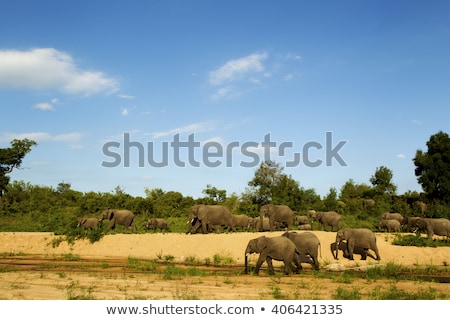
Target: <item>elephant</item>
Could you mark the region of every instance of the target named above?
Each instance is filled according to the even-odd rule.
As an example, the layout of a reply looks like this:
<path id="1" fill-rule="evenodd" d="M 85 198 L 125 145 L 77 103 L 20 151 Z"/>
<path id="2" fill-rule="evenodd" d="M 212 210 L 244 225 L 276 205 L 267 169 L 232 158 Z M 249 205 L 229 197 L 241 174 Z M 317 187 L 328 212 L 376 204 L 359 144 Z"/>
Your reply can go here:
<path id="1" fill-rule="evenodd" d="M 251 219 L 248 215 L 242 214 L 238 215 L 234 215 L 232 216 L 233 218 L 235 228 L 241 228 L 242 230 L 246 230 L 250 228 L 251 221 L 250 221 Z"/>
<path id="2" fill-rule="evenodd" d="M 408 232 L 413 232 L 417 227 L 416 222 L 423 218 L 419 217 L 404 217 L 403 221 L 402 222 L 403 229 Z"/>
<path id="3" fill-rule="evenodd" d="M 270 231 L 270 222 L 269 218 L 263 218 L 263 222 L 261 226 L 261 219 L 258 217 L 253 219 L 251 223 L 253 224 L 255 230 L 262 232 L 266 231 Z M 274 229 L 277 230 L 284 226 L 280 223 L 276 222 L 274 225 Z"/>
<path id="4" fill-rule="evenodd" d="M 389 220 L 385 219 L 381 219 L 379 224 L 378 227 L 381 230 L 385 230 L 388 232 L 401 232 L 401 224 L 398 220 L 392 219 Z"/>
<path id="5" fill-rule="evenodd" d="M 142 225 L 148 230 L 156 230 L 158 229 L 162 231 L 163 230 L 169 231 L 167 230 L 169 230 L 167 222 L 164 219 L 160 218 L 153 218 L 146 221 L 144 221 Z"/>
<path id="6" fill-rule="evenodd" d="M 136 226 L 134 220 L 135 216 L 133 212 L 129 210 L 121 209 L 108 209 L 103 211 L 99 220 L 101 221 L 104 219 L 110 220 L 106 231 L 114 229 L 117 224 L 121 225 L 127 228 L 131 228 L 132 232 L 136 232 Z"/>
<path id="7" fill-rule="evenodd" d="M 301 233 L 287 231 L 281 235 L 288 238 L 296 245 L 297 249 L 301 252 L 300 257 L 302 262 L 306 262 L 311 264 L 315 270 L 319 270 L 319 263 L 318 259 L 319 253 L 319 249 L 321 249 L 321 244 L 319 238 L 312 232 L 299 232 Z M 306 260 L 304 256 L 304 255 L 307 255 Z M 309 262 L 307 257 L 311 260 Z"/>
<path id="8" fill-rule="evenodd" d="M 367 208 L 375 205 L 375 200 L 371 199 L 363 199 L 363 201 L 362 201 L 364 209 L 368 209 Z"/>
<path id="9" fill-rule="evenodd" d="M 86 230 L 87 229 L 96 229 L 101 226 L 101 221 L 97 218 L 89 218 L 83 217 L 78 219 L 78 223 L 77 227 L 81 227 Z"/>
<path id="10" fill-rule="evenodd" d="M 335 259 L 338 259 L 338 249 L 340 244 L 343 240 L 347 240 L 348 246 L 348 259 L 353 260 L 353 256 L 355 245 L 364 249 L 370 249 L 374 251 L 376 255 L 376 260 L 381 260 L 378 248 L 376 242 L 376 237 L 372 230 L 365 228 L 346 228 L 338 231 L 336 235 L 336 241 L 337 245 Z"/>
<path id="11" fill-rule="evenodd" d="M 336 242 L 331 243 L 330 245 L 330 249 L 335 260 L 336 259 L 337 261 L 336 249 L 341 250 L 343 253 L 344 258 L 350 259 L 349 258 L 349 254 L 348 245 L 347 241 L 341 241 L 338 247 Z M 376 260 L 376 257 L 371 254 L 368 250 L 358 246 L 354 246 L 353 251 L 354 254 L 358 254 L 361 255 L 361 260 L 366 260 L 368 256 L 375 260 Z"/>
<path id="12" fill-rule="evenodd" d="M 308 223 L 306 224 L 302 224 L 297 226 L 297 230 L 312 230 L 312 225 Z"/>
<path id="13" fill-rule="evenodd" d="M 274 231 L 276 223 L 283 224 L 289 231 L 293 223 L 294 215 L 294 211 L 289 207 L 285 205 L 266 204 L 260 207 L 260 220 L 262 221 L 266 215 L 269 219 L 270 227 L 270 231 Z"/>
<path id="14" fill-rule="evenodd" d="M 428 239 L 432 239 L 433 235 L 444 236 L 450 239 L 450 220 L 445 218 L 420 218 L 415 223 L 419 231 L 417 232 L 426 231 L 428 235 L 427 234 Z"/>
<path id="15" fill-rule="evenodd" d="M 400 224 L 402 224 L 404 218 L 402 214 L 398 213 L 387 213 L 389 212 L 381 214 L 381 220 L 395 220 L 399 221 Z"/>
<path id="16" fill-rule="evenodd" d="M 414 201 L 412 205 L 413 209 L 420 212 L 421 216 L 421 217 L 425 217 L 425 213 L 427 209 L 427 204 L 425 202 L 421 201 Z"/>
<path id="17" fill-rule="evenodd" d="M 309 209 L 306 214 L 309 219 L 312 219 L 312 215 L 313 217 L 316 213 L 316 210 L 312 209 Z"/>
<path id="18" fill-rule="evenodd" d="M 308 224 L 309 224 L 309 220 L 307 216 L 305 215 L 296 215 L 294 218 L 294 220 L 297 225 Z"/>
<path id="19" fill-rule="evenodd" d="M 287 276 L 291 270 L 295 273 L 298 273 L 301 268 L 300 257 L 301 252 L 297 248 L 295 244 L 291 240 L 286 237 L 281 236 L 271 237 L 263 236 L 256 238 L 249 241 L 245 251 L 245 273 L 248 274 L 248 255 L 254 253 L 260 253 L 253 273 L 258 274 L 261 266 L 264 261 L 267 263 L 270 274 L 274 274 L 274 270 L 272 262 L 272 259 L 284 262 L 284 272 Z M 294 267 L 293 263 L 295 264 L 296 268 Z"/>
<path id="20" fill-rule="evenodd" d="M 318 211 L 320 212 L 316 212 L 316 214 L 312 216 L 312 221 L 318 221 L 319 225 L 319 231 L 321 225 L 324 231 L 328 231 L 327 228 L 328 226 L 332 227 L 330 231 L 334 231 L 335 227 L 338 231 L 341 227 L 341 223 L 340 223 L 342 216 L 336 212 L 332 211 L 328 211 L 326 212 Z"/>
<path id="21" fill-rule="evenodd" d="M 226 226 L 231 229 L 234 233 L 236 230 L 234 223 L 233 217 L 230 211 L 226 206 L 220 205 L 195 205 L 190 208 L 189 217 L 189 221 L 190 221 L 187 233 L 195 233 L 200 226 L 204 234 L 208 233 L 208 226 Z M 193 220 L 197 219 L 197 223 L 193 224 Z"/>

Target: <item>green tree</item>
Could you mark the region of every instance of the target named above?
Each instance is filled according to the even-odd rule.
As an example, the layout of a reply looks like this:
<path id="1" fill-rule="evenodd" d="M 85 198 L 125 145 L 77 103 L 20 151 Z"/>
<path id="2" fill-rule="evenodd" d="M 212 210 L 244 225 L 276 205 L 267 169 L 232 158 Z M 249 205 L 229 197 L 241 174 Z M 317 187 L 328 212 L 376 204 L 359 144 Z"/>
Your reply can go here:
<path id="1" fill-rule="evenodd" d="M 11 147 L 7 148 L 0 148 L 0 209 L 2 206 L 2 201 L 3 193 L 10 180 L 10 178 L 6 175 L 11 173 L 15 168 L 19 169 L 21 166 L 23 158 L 31 151 L 31 147 L 37 144 L 35 141 L 27 139 L 15 139 L 11 141 Z"/>
<path id="2" fill-rule="evenodd" d="M 280 164 L 270 161 L 264 161 L 260 166 L 255 172 L 255 174 L 252 180 L 247 183 L 250 188 L 247 192 L 252 195 L 253 202 L 260 205 L 271 202 L 273 199 L 273 193 L 275 186 L 279 183 L 282 174 L 283 168 Z"/>
<path id="3" fill-rule="evenodd" d="M 327 194 L 323 200 L 324 208 L 325 206 L 325 211 L 336 211 L 338 207 L 337 190 L 333 187 L 329 189 L 329 193 Z"/>
<path id="4" fill-rule="evenodd" d="M 391 195 L 395 195 L 397 188 L 392 181 L 393 177 L 393 172 L 385 166 L 381 166 L 376 168 L 375 174 L 370 178 L 370 181 L 373 186 L 373 190 L 376 195 L 382 195 L 386 194 Z"/>
<path id="5" fill-rule="evenodd" d="M 416 154 L 413 160 L 415 167 L 415 174 L 419 183 L 431 202 L 437 202 L 441 201 L 447 205 L 450 201 L 450 138 L 448 134 L 441 131 L 431 136 L 427 144 L 427 151 L 417 150 Z"/>
<path id="6" fill-rule="evenodd" d="M 209 183 L 204 190 L 201 192 L 203 193 L 209 197 L 214 203 L 223 202 L 226 198 L 226 190 L 216 189 L 218 188 L 211 186 Z"/>

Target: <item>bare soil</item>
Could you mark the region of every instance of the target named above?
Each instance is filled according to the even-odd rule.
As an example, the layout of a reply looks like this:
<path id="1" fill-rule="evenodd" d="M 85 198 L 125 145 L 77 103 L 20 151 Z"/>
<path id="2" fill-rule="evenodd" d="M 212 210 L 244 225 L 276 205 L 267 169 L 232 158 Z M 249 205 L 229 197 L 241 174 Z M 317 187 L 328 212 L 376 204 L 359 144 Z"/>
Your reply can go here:
<path id="1" fill-rule="evenodd" d="M 282 263 L 274 263 L 277 273 L 270 277 L 263 268 L 258 276 L 244 273 L 244 251 L 249 240 L 264 235 L 271 237 L 281 235 L 282 232 L 249 233 L 243 232 L 222 234 L 192 235 L 171 233 L 125 234 L 113 234 L 104 236 L 99 242 L 91 243 L 87 240 L 80 240 L 71 245 L 51 233 L 0 233 L 0 299 L 29 300 L 101 299 L 150 299 L 157 300 L 198 299 L 207 300 L 332 299 L 338 288 L 359 291 L 364 299 L 371 299 L 377 290 L 385 291 L 394 286 L 398 290 L 413 292 L 435 290 L 446 299 L 450 298 L 450 275 L 442 274 L 436 275 L 433 282 L 426 281 L 411 274 L 409 279 L 371 280 L 356 277 L 345 279 L 342 271 L 348 269 L 360 270 L 362 274 L 370 267 L 379 265 L 384 266 L 392 263 L 416 270 L 447 270 L 450 263 L 450 247 L 425 248 L 392 246 L 393 234 L 377 233 L 377 241 L 382 261 L 371 260 L 361 261 L 357 255 L 353 261 L 342 258 L 334 260 L 329 248 L 330 243 L 334 242 L 335 232 L 313 231 L 319 238 L 322 244 L 320 262 L 322 271 L 316 272 L 306 264 L 300 274 L 286 276 L 282 274 Z M 249 263 L 254 265 L 258 255 L 252 255 Z M 329 275 L 321 277 L 321 272 Z"/>

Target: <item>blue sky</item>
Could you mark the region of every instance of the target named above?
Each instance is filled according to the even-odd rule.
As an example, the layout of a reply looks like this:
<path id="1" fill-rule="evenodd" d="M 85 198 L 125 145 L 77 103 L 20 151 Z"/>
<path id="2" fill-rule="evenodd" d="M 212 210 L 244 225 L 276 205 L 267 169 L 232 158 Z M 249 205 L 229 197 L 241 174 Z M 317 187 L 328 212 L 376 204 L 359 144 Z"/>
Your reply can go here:
<path id="1" fill-rule="evenodd" d="M 200 197 L 207 184 L 239 194 L 245 190 L 259 164 L 248 167 L 244 165 L 268 157 L 284 166 L 284 170 L 304 188 L 311 188 L 324 197 L 332 186 L 338 190 L 349 180 L 368 184 L 377 167 L 384 166 L 392 170 L 399 193 L 421 189 L 414 174 L 413 156 L 418 149 L 426 150 L 426 141 L 439 130 L 449 133 L 450 103 L 450 3 L 446 1 L 190 1 L 17 1 L 3 2 L 0 14 L 0 147 L 7 147 L 13 138 L 32 138 L 39 143 L 23 161 L 23 169 L 13 172 L 11 179 L 55 187 L 62 181 L 71 183 L 73 189 L 81 191 L 112 192 L 117 185 L 134 196 L 143 196 L 145 188 L 161 188 L 166 191 L 178 191 L 187 196 Z M 163 145 L 168 145 L 168 164 L 162 168 L 148 164 L 149 151 L 157 162 L 163 161 Z M 177 139 L 185 146 L 191 136 L 196 144 L 176 150 L 173 142 Z M 275 146 L 268 149 L 261 144 L 268 135 Z M 138 143 L 142 145 L 144 165 L 140 167 Z M 307 150 L 306 161 L 290 166 L 298 153 L 304 161 Z M 106 167 L 118 158 L 121 162 L 115 167 Z M 129 150 L 129 165 L 125 166 L 125 153 Z M 125 137 L 132 141 L 132 147 L 126 148 Z M 212 168 L 207 161 L 218 164 Z"/>

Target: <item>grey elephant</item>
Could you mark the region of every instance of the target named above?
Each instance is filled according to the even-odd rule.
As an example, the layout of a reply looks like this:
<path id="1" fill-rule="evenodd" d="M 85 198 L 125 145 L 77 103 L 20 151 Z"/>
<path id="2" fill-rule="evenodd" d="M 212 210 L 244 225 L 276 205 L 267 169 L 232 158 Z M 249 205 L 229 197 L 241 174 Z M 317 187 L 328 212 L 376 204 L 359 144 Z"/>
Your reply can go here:
<path id="1" fill-rule="evenodd" d="M 312 230 L 312 225 L 308 223 L 306 224 L 302 224 L 297 226 L 297 230 Z"/>
<path id="2" fill-rule="evenodd" d="M 427 204 L 425 202 L 421 201 L 414 201 L 412 205 L 413 209 L 416 211 L 420 212 L 421 216 L 421 217 L 425 217 L 425 213 L 427 209 Z"/>
<path id="3" fill-rule="evenodd" d="M 402 224 L 404 218 L 402 214 L 398 213 L 387 213 L 389 212 L 381 214 L 381 220 L 396 220 Z"/>
<path id="4" fill-rule="evenodd" d="M 330 245 L 330 249 L 334 258 L 334 259 L 338 260 L 337 253 L 337 249 L 341 251 L 342 251 L 344 258 L 350 259 L 349 258 L 348 244 L 347 241 L 341 241 L 338 246 L 336 242 L 331 243 Z M 358 246 L 354 246 L 353 250 L 353 254 L 356 254 L 361 255 L 361 260 L 366 260 L 368 256 L 375 260 L 376 260 L 376 257 L 369 252 L 368 250 Z"/>
<path id="5" fill-rule="evenodd" d="M 312 209 L 308 209 L 310 210 L 307 210 L 306 216 L 310 219 L 312 219 L 312 215 L 313 217 L 316 213 L 316 210 Z"/>
<path id="6" fill-rule="evenodd" d="M 362 204 L 363 204 L 363 208 L 366 209 L 369 207 L 370 207 L 374 206 L 376 202 L 374 201 L 376 200 L 370 199 L 363 199 Z"/>
<path id="7" fill-rule="evenodd" d="M 380 260 L 380 256 L 376 241 L 376 237 L 372 230 L 365 228 L 346 228 L 338 231 L 336 237 L 337 248 L 339 248 L 340 244 L 343 240 L 346 240 L 348 244 L 348 252 L 349 258 L 347 259 L 353 260 L 354 249 L 356 246 L 364 249 L 368 249 L 373 250 L 376 256 L 376 260 Z M 335 258 L 338 259 L 338 249 L 336 249 L 336 253 Z"/>
<path id="8" fill-rule="evenodd" d="M 82 217 L 78 219 L 78 223 L 77 227 L 81 227 L 86 230 L 89 229 L 96 229 L 100 227 L 101 223 L 101 221 L 97 218 L 90 218 Z"/>
<path id="9" fill-rule="evenodd" d="M 201 227 L 204 234 L 208 233 L 208 226 L 222 226 L 228 227 L 231 231 L 235 232 L 236 230 L 231 212 L 226 206 L 220 205 L 195 205 L 190 208 L 189 216 L 189 220 L 188 233 L 196 233 L 197 229 Z M 195 225 L 193 222 L 196 220 Z"/>
<path id="10" fill-rule="evenodd" d="M 277 223 L 285 226 L 289 231 L 293 223 L 294 216 L 294 212 L 289 206 L 283 205 L 266 204 L 260 207 L 260 216 L 261 222 L 264 217 L 268 217 L 270 225 L 270 231 L 274 231 Z"/>
<path id="11" fill-rule="evenodd" d="M 392 219 L 391 220 L 381 219 L 379 224 L 378 227 L 381 230 L 385 230 L 388 232 L 401 232 L 401 224 L 398 220 Z"/>
<path id="12" fill-rule="evenodd" d="M 108 209 L 103 211 L 99 220 L 101 221 L 105 219 L 109 220 L 108 226 L 106 231 L 108 231 L 115 228 L 116 225 L 121 225 L 127 228 L 131 228 L 132 232 L 136 232 L 136 226 L 134 221 L 135 217 L 134 213 L 132 211 L 124 209 Z"/>
<path id="13" fill-rule="evenodd" d="M 162 230 L 169 231 L 168 224 L 164 219 L 160 218 L 151 218 L 150 220 L 144 221 L 142 225 L 148 230 L 157 230 L 164 231 Z"/>
<path id="14" fill-rule="evenodd" d="M 269 218 L 264 217 L 262 221 L 262 226 L 261 223 L 261 219 L 259 218 L 252 218 L 254 219 L 255 229 L 256 230 L 260 232 L 269 231 L 271 231 L 270 226 L 270 222 Z M 281 223 L 275 222 L 274 225 L 274 230 L 277 230 L 283 227 L 283 224 Z"/>
<path id="15" fill-rule="evenodd" d="M 292 270 L 295 274 L 301 269 L 300 252 L 292 241 L 286 237 L 281 236 L 271 237 L 263 236 L 256 238 L 249 241 L 245 251 L 245 273 L 248 274 L 248 255 L 254 253 L 260 253 L 253 273 L 258 274 L 261 266 L 264 261 L 267 263 L 270 274 L 274 274 L 274 270 L 272 260 L 283 261 L 284 263 L 284 272 L 287 276 Z"/>
<path id="16" fill-rule="evenodd" d="M 403 229 L 407 232 L 414 232 L 417 228 L 416 222 L 423 218 L 419 217 L 404 217 L 402 224 Z"/>
<path id="17" fill-rule="evenodd" d="M 295 215 L 294 220 L 294 221 L 296 225 L 309 224 L 309 221 L 308 216 L 304 215 Z"/>
<path id="18" fill-rule="evenodd" d="M 322 227 L 324 231 L 328 231 L 326 228 L 331 227 L 330 231 L 334 231 L 334 229 L 339 230 L 341 227 L 341 223 L 342 215 L 334 211 L 330 211 L 322 212 L 324 211 L 320 211 L 315 213 L 312 217 L 312 221 L 318 221 L 319 226 L 319 230 L 320 230 L 322 225 Z"/>
<path id="19" fill-rule="evenodd" d="M 319 270 L 319 263 L 318 259 L 319 255 L 319 250 L 321 250 L 321 244 L 319 238 L 312 232 L 302 232 L 298 233 L 294 231 L 295 232 L 286 232 L 281 235 L 288 238 L 296 245 L 297 249 L 301 252 L 300 257 L 302 262 L 306 262 L 311 264 L 315 268 L 313 269 Z M 305 255 L 309 257 L 309 261 L 302 256 Z"/>
<path id="20" fill-rule="evenodd" d="M 450 220 L 445 218 L 419 218 L 415 223 L 418 229 L 418 233 L 422 231 L 427 232 L 428 239 L 432 239 L 433 235 L 444 236 L 450 239 Z"/>
<path id="21" fill-rule="evenodd" d="M 250 228 L 251 222 L 251 217 L 245 214 L 241 214 L 237 215 L 232 215 L 233 219 L 235 228 L 239 228 L 243 230 L 246 230 Z"/>

